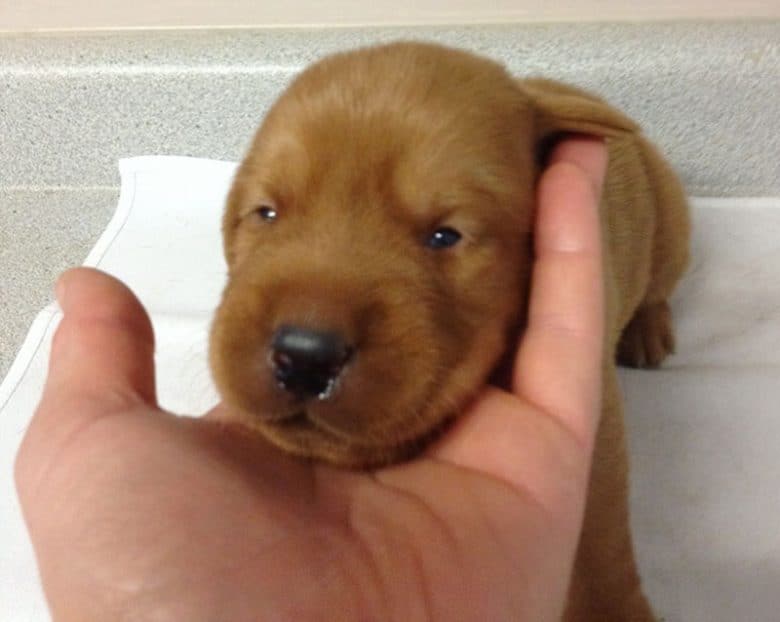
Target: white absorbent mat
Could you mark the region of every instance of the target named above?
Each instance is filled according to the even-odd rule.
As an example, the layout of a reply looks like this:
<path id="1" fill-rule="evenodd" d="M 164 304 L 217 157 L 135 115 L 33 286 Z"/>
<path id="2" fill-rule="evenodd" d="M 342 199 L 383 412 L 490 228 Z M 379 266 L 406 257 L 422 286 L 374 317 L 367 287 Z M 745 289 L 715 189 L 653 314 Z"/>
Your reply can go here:
<path id="1" fill-rule="evenodd" d="M 660 371 L 622 371 L 632 454 L 633 518 L 637 548 L 646 588 L 659 615 L 668 622 L 771 622 L 778 619 L 780 605 L 780 241 L 780 199 L 694 199 L 693 265 L 674 299 L 679 351 Z M 135 291 L 150 312 L 156 333 L 159 398 L 163 407 L 179 413 L 200 414 L 217 402 L 206 361 L 207 328 L 226 275 L 221 252 L 220 221 L 224 198 L 236 167 L 233 163 L 170 157 L 141 157 L 121 161 L 122 190 L 116 214 L 85 262 L 119 277 Z M 0 621 L 47 621 L 48 615 L 12 481 L 12 460 L 41 393 L 51 338 L 61 315 L 54 303 L 40 313 L 0 389 Z"/>

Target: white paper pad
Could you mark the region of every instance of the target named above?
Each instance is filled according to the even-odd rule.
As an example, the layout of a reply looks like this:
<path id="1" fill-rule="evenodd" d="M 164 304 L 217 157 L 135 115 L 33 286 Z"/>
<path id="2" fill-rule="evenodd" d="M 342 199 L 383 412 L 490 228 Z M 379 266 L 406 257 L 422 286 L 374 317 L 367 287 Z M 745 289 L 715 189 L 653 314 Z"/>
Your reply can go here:
<path id="1" fill-rule="evenodd" d="M 659 615 L 669 622 L 770 622 L 777 619 L 780 602 L 780 240 L 780 199 L 694 199 L 694 262 L 674 301 L 679 353 L 659 371 L 622 371 L 632 452 L 635 536 L 646 588 Z M 221 252 L 220 221 L 225 196 L 236 166 L 232 163 L 169 157 L 146 157 L 121 160 L 122 189 L 117 212 L 85 263 L 118 276 L 134 290 L 151 314 L 157 338 L 158 393 L 162 407 L 185 414 L 200 414 L 217 402 L 206 364 L 207 329 L 226 275 Z M 0 622 L 36 622 L 49 619 L 13 486 L 12 461 L 42 389 L 52 334 L 61 316 L 54 303 L 41 311 L 0 389 Z"/>

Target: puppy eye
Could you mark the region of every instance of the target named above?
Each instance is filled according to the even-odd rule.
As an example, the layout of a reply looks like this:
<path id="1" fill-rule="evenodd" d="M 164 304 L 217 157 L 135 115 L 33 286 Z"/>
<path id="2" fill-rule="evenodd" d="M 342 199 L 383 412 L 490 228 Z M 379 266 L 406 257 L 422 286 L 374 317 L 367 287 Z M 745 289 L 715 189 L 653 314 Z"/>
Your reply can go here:
<path id="1" fill-rule="evenodd" d="M 262 205 L 256 209 L 254 213 L 258 215 L 261 220 L 268 222 L 272 222 L 276 220 L 278 216 L 277 210 L 270 206 L 266 205 Z"/>
<path id="2" fill-rule="evenodd" d="M 430 248 L 438 250 L 452 247 L 460 241 L 462 237 L 461 233 L 450 227 L 442 227 L 435 230 L 431 236 L 427 240 L 426 245 Z"/>

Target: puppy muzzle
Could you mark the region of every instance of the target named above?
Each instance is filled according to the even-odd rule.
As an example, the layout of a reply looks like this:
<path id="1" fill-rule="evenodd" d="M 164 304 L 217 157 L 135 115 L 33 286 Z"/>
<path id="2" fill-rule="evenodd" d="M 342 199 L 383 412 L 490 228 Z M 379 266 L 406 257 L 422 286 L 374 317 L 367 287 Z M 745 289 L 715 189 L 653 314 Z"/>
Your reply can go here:
<path id="1" fill-rule="evenodd" d="M 329 398 L 345 366 L 355 351 L 338 332 L 320 331 L 297 326 L 283 325 L 275 331 L 271 341 L 269 358 L 274 377 L 279 387 L 291 394 L 298 400 L 303 401 L 315 398 L 322 400 Z"/>

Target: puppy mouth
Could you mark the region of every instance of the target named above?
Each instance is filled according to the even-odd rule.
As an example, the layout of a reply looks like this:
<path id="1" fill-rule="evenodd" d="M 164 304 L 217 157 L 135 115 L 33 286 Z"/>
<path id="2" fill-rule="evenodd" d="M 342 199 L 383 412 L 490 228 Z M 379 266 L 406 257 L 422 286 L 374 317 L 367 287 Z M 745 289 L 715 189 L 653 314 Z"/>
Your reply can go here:
<path id="1" fill-rule="evenodd" d="M 293 433 L 303 432 L 316 433 L 333 438 L 346 438 L 348 436 L 320 420 L 307 410 L 301 409 L 283 417 L 267 420 L 266 423 L 281 431 Z"/>
<path id="2" fill-rule="evenodd" d="M 359 437 L 349 431 L 332 424 L 326 418 L 308 409 L 295 410 L 292 414 L 264 421 L 266 424 L 280 432 L 294 436 L 301 435 L 321 437 L 335 443 L 354 443 L 359 441 Z"/>
<path id="3" fill-rule="evenodd" d="M 300 429 L 310 427 L 312 427 L 312 422 L 305 410 L 297 411 L 290 415 L 280 418 L 270 420 L 267 422 L 281 429 Z"/>

